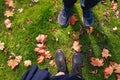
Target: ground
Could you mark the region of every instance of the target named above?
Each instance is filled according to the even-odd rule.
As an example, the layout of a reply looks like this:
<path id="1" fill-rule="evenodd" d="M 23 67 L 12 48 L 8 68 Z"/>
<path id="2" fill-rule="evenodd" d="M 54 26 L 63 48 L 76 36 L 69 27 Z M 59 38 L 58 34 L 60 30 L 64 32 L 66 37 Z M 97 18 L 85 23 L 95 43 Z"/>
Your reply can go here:
<path id="1" fill-rule="evenodd" d="M 53 75 L 56 73 L 57 69 L 56 67 L 52 68 L 49 64 L 49 60 L 47 58 L 44 63 L 45 64 L 39 65 L 41 64 L 37 64 L 37 55 L 35 51 L 34 53 L 35 44 L 37 43 L 36 38 L 38 35 L 42 33 L 47 35 L 48 36 L 46 44 L 47 44 L 47 49 L 50 50 L 53 56 L 52 59 L 54 59 L 54 55 L 56 50 L 58 49 L 62 49 L 65 53 L 67 58 L 71 60 L 72 52 L 71 48 L 73 41 L 72 37 L 74 32 L 79 32 L 82 22 L 81 17 L 82 19 L 82 13 L 78 0 L 73 9 L 73 14 L 74 12 L 77 16 L 79 20 L 74 26 L 69 25 L 67 28 L 61 28 L 56 19 L 57 15 L 59 12 L 62 6 L 62 4 L 61 0 L 57 0 L 57 5 L 55 8 L 54 1 L 50 0 L 40 0 L 36 3 L 32 4 L 32 6 L 30 6 L 31 1 L 29 0 L 15 0 L 15 7 L 14 16 L 10 18 L 12 21 L 12 28 L 7 30 L 4 24 L 4 20 L 7 18 L 4 15 L 5 10 L 9 10 L 5 4 L 5 0 L 1 0 L 0 3 L 0 41 L 5 43 L 5 46 L 7 50 L 7 54 L 2 51 L 0 51 L 0 80 L 20 80 L 20 79 L 24 72 L 28 69 L 24 65 L 24 60 L 30 59 L 32 62 L 32 64 L 36 64 L 38 65 L 40 69 L 47 68 L 45 67 L 49 68 L 49 70 Z M 103 13 L 106 9 L 110 9 L 110 2 L 111 1 L 107 0 L 107 5 L 103 5 L 100 3 L 95 7 L 93 9 L 94 14 L 95 18 L 95 22 L 93 26 L 94 27 L 94 31 L 91 35 L 87 34 L 86 33 L 81 36 L 79 36 L 80 43 L 82 46 L 82 50 L 81 52 L 83 60 L 83 69 L 82 67 L 83 77 L 87 80 L 104 80 L 104 75 L 102 71 L 103 68 L 108 65 L 109 61 L 114 61 L 118 63 L 120 63 L 120 54 L 119 56 L 120 48 L 119 50 L 120 44 L 120 27 L 119 29 L 120 23 L 120 19 L 115 18 L 113 13 L 111 10 L 109 19 L 104 16 L 103 17 Z M 90 57 L 92 56 L 97 57 L 101 57 L 101 53 L 103 48 L 107 48 L 112 56 L 105 61 L 105 65 L 104 66 L 99 68 L 97 67 L 93 67 L 90 63 Z M 23 58 L 19 66 L 18 66 L 13 70 L 12 70 L 8 67 L 7 62 L 9 56 L 13 51 L 16 55 L 20 55 L 24 57 Z M 89 72 L 96 69 L 98 69 L 98 74 L 90 74 Z M 113 75 L 108 78 L 108 80 L 116 80 L 116 77 L 114 73 Z M 17 11 L 20 7 L 24 9 L 22 13 L 20 13 Z M 29 18 L 32 22 L 28 24 L 26 22 Z M 71 63 L 68 63 L 69 70 L 71 70 Z M 55 42 L 54 38 L 58 38 L 58 42 Z M 118 27 L 116 31 L 113 30 L 114 27 Z M 51 31 L 53 30 L 57 30 L 55 32 Z M 118 2 L 118 5 L 120 5 L 120 2 Z M 52 19 L 52 21 L 48 20 Z M 70 34 L 67 33 L 70 32 Z M 25 40 L 27 39 L 28 41 Z"/>

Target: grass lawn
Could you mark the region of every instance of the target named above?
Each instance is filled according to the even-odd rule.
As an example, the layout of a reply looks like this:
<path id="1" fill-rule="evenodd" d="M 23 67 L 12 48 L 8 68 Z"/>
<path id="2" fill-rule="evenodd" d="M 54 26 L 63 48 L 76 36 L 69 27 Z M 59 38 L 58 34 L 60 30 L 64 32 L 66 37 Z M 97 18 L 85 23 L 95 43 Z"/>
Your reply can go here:
<path id="1" fill-rule="evenodd" d="M 39 0 L 39 2 L 34 4 L 31 6 L 28 5 L 32 2 L 29 0 L 15 0 L 15 7 L 14 16 L 10 18 L 12 21 L 12 29 L 6 29 L 4 24 L 4 20 L 7 18 L 4 15 L 5 10 L 9 10 L 8 9 L 5 4 L 5 0 L 0 0 L 0 41 L 5 43 L 5 46 L 7 50 L 7 51 L 6 55 L 3 51 L 0 51 L 0 80 L 20 80 L 20 79 L 24 72 L 28 69 L 24 65 L 24 60 L 30 59 L 32 62 L 32 64 L 37 64 L 37 56 L 36 52 L 34 52 L 35 45 L 37 44 L 36 38 L 39 34 L 43 33 L 48 35 L 47 42 L 46 41 L 47 47 L 47 49 L 51 51 L 53 58 L 51 59 L 54 59 L 54 55 L 56 50 L 61 48 L 66 54 L 67 58 L 71 59 L 72 53 L 71 47 L 73 42 L 72 38 L 74 32 L 79 32 L 80 28 L 80 24 L 82 24 L 82 23 L 81 19 L 82 15 L 81 9 L 79 4 L 79 0 L 77 2 L 74 7 L 73 12 L 77 14 L 79 21 L 73 26 L 70 25 L 66 28 L 61 28 L 57 22 L 56 17 L 56 16 L 61 8 L 62 7 L 61 0 L 57 0 L 57 7 L 54 6 L 54 1 L 50 0 Z M 95 17 L 94 31 L 91 35 L 85 34 L 79 37 L 80 38 L 80 42 L 82 46 L 82 55 L 84 67 L 82 69 L 83 75 L 86 80 L 104 80 L 104 75 L 102 71 L 107 65 L 108 65 L 109 61 L 114 61 L 118 63 L 120 63 L 120 18 L 118 19 L 114 17 L 113 12 L 112 10 L 110 13 L 110 17 L 108 20 L 107 18 L 103 16 L 103 12 L 107 9 L 110 9 L 110 2 L 111 1 L 107 0 L 107 4 L 106 6 L 99 4 L 95 7 L 93 9 Z M 90 63 L 90 57 L 92 56 L 97 57 L 101 57 L 102 50 L 103 48 L 107 48 L 112 56 L 105 61 L 105 65 L 104 66 L 99 68 L 97 67 L 93 67 Z M 13 70 L 12 70 L 8 67 L 7 62 L 9 56 L 11 52 L 13 52 L 17 55 L 19 55 L 23 56 L 23 58 L 19 66 L 18 66 Z M 43 65 L 38 64 L 39 68 L 42 69 L 48 67 L 50 72 L 54 75 L 56 73 L 57 69 L 56 67 L 52 68 L 49 64 L 49 60 L 46 59 Z M 98 74 L 90 74 L 89 72 L 96 69 L 98 69 Z M 116 77 L 114 73 L 113 75 L 108 78 L 108 80 L 116 80 Z M 24 9 L 22 13 L 20 13 L 17 11 L 20 7 Z M 26 22 L 27 19 L 31 19 L 32 23 L 28 24 Z M 71 70 L 71 63 L 68 63 L 69 70 Z M 54 38 L 59 38 L 58 42 L 55 42 Z M 116 26 L 118 29 L 115 31 L 112 29 Z M 51 32 L 51 30 L 54 30 L 55 28 L 56 32 Z M 91 54 L 90 55 L 89 50 L 93 50 Z M 118 6 L 118 10 L 120 10 L 120 6 Z M 48 19 L 52 19 L 51 23 Z M 30 41 L 26 42 L 26 40 L 27 39 Z M 118 5 L 120 5 L 120 2 L 118 2 Z M 70 35 L 68 35 L 68 32 L 70 32 Z M 96 34 L 100 34 L 97 37 Z"/>

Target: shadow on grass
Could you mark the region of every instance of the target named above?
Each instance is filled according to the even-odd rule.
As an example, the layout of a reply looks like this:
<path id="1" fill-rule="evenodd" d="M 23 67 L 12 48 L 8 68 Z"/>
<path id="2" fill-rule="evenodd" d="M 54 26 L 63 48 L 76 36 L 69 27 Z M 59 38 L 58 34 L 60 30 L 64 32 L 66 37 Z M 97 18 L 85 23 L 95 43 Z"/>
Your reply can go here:
<path id="1" fill-rule="evenodd" d="M 105 61 L 105 65 L 102 67 L 99 67 L 101 68 L 91 66 L 90 62 L 90 58 L 93 56 L 97 57 L 101 57 L 102 50 L 103 48 L 107 48 L 108 50 L 113 48 L 113 46 L 110 41 L 108 37 L 104 31 L 101 25 L 101 21 L 99 20 L 97 16 L 99 14 L 94 14 L 95 18 L 94 31 L 91 35 L 85 34 L 81 36 L 80 37 L 80 41 L 82 45 L 82 51 L 81 51 L 83 59 L 83 65 L 84 65 L 83 69 L 82 73 L 83 71 L 83 77 L 84 75 L 85 79 L 94 80 L 92 79 L 97 80 L 95 79 L 100 80 L 104 80 L 104 73 L 102 71 L 105 67 L 105 66 L 109 66 L 108 65 L 111 60 L 111 58 L 109 58 Z M 76 25 L 72 26 L 73 31 L 78 31 L 80 30 L 80 26 L 82 23 L 81 19 L 80 18 L 80 16 L 77 17 L 80 19 L 80 20 Z M 91 74 L 90 75 L 90 71 L 95 70 L 97 69 L 99 73 L 95 75 Z M 78 11 L 76 7 L 74 7 L 74 10 L 77 15 L 79 15 Z M 115 76 L 113 75 L 108 79 L 111 80 L 115 79 Z M 99 54 L 97 53 L 95 52 L 99 52 Z M 114 53 L 113 50 L 112 52 Z"/>

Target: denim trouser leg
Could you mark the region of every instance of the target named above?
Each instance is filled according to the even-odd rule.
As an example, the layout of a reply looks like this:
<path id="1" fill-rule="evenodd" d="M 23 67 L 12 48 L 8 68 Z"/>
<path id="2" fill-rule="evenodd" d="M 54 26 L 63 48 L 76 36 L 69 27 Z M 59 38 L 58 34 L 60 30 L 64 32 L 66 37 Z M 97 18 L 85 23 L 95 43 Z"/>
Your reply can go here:
<path id="1" fill-rule="evenodd" d="M 64 6 L 68 8 L 72 8 L 74 6 L 74 2 L 75 4 L 77 0 L 63 0 L 63 2 Z"/>
<path id="2" fill-rule="evenodd" d="M 101 1 L 102 0 L 80 0 L 82 9 L 88 9 L 94 7 L 97 3 Z M 63 0 L 63 3 L 65 7 L 70 8 L 74 6 L 74 3 L 78 0 Z"/>

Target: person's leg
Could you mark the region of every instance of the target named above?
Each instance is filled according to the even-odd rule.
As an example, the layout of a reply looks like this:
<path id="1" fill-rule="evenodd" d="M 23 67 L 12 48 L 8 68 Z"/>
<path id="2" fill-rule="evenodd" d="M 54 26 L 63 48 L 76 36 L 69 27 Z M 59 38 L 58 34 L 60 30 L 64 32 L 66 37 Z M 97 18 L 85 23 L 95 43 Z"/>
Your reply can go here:
<path id="1" fill-rule="evenodd" d="M 68 69 L 66 63 L 66 59 L 63 51 L 59 49 L 59 50 L 56 51 L 55 57 L 55 61 L 57 66 L 58 72 L 56 75 L 51 78 L 51 80 L 61 80 L 65 78 L 66 77 L 68 77 Z"/>
<path id="2" fill-rule="evenodd" d="M 69 18 L 71 13 L 72 7 L 73 9 L 74 3 L 78 0 L 63 0 L 63 7 L 60 12 L 58 16 L 58 22 L 60 25 L 64 27 L 68 25 Z"/>
<path id="3" fill-rule="evenodd" d="M 83 17 L 82 18 L 83 24 L 85 27 L 89 27 L 93 25 L 94 21 L 94 16 L 93 15 L 92 8 L 101 0 L 81 0 L 81 5 L 83 13 Z"/>
<path id="4" fill-rule="evenodd" d="M 68 69 L 66 63 L 66 59 L 63 51 L 59 49 L 59 50 L 56 51 L 55 58 L 56 66 L 57 64 L 58 73 L 61 72 L 66 73 L 64 74 L 68 74 Z"/>
<path id="5" fill-rule="evenodd" d="M 80 53 L 75 53 L 77 52 L 73 53 L 72 60 L 72 70 L 71 74 L 76 76 L 80 78 L 82 78 L 82 59 Z"/>

